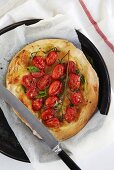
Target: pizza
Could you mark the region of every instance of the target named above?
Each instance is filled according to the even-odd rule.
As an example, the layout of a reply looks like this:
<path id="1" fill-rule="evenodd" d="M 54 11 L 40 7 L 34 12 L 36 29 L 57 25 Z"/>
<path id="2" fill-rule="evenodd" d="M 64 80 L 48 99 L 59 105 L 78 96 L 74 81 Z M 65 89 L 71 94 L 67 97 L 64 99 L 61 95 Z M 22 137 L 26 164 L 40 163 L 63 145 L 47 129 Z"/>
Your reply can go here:
<path id="1" fill-rule="evenodd" d="M 96 109 L 98 103 L 99 87 L 99 82 L 98 77 L 95 71 L 81 50 L 77 48 L 70 42 L 66 40 L 62 39 L 43 39 L 32 43 L 26 46 L 15 55 L 12 59 L 9 65 L 6 76 L 6 85 L 7 89 L 11 91 L 31 112 L 34 116 L 42 122 L 54 136 L 57 140 L 61 141 L 69 138 L 73 136 L 79 132 L 87 123 L 94 113 Z M 31 126 L 26 122 L 20 114 L 15 111 L 15 112 L 23 122 L 33 130 Z"/>

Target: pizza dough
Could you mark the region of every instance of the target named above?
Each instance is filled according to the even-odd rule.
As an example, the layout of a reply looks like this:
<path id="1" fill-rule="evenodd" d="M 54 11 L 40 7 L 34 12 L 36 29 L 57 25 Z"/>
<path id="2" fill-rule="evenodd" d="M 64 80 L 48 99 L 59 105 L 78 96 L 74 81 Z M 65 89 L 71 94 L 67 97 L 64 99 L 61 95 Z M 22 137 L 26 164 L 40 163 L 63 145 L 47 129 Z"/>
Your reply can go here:
<path id="1" fill-rule="evenodd" d="M 54 135 L 57 140 L 61 141 L 69 138 L 78 133 L 87 123 L 95 111 L 98 103 L 99 87 L 99 81 L 96 73 L 82 51 L 74 46 L 71 42 L 63 39 L 42 39 L 44 40 L 39 40 L 30 44 L 26 46 L 15 55 L 12 59 L 9 65 L 6 77 L 6 87 L 30 109 L 31 112 L 46 125 L 49 131 Z M 44 72 L 41 77 L 37 78 L 37 84 L 38 92 L 37 90 L 38 95 L 34 96 L 39 98 L 39 94 L 41 101 L 41 110 L 33 109 L 33 102 L 34 98 L 30 97 L 31 94 L 29 89 L 29 98 L 28 96 L 28 92 L 23 85 L 22 80 L 25 75 L 30 75 L 34 72 L 40 72 L 41 74 L 42 68 L 45 73 L 44 76 Z M 53 124 L 55 121 L 56 126 L 50 123 L 49 112 L 48 113 L 48 118 L 46 117 L 44 118 L 42 113 L 47 109 L 53 109 L 54 113 L 51 112 L 51 121 L 53 118 Z M 46 88 L 42 90 L 42 84 L 45 84 L 43 79 L 46 79 L 45 75 L 49 75 L 51 77 L 50 82 L 46 80 L 47 82 Z M 78 93 L 82 95 L 82 100 L 76 103 L 75 104 L 76 100 L 74 98 Z M 39 66 L 35 58 L 36 56 L 41 57 L 45 62 L 44 66 L 41 60 Z M 49 57 L 49 53 L 52 52 L 52 51 L 58 54 L 55 58 L 56 61 L 54 63 L 54 56 Z M 54 89 L 58 86 L 60 90 L 53 93 L 51 86 L 55 83 Z M 19 113 L 15 112 L 24 123 L 32 129 L 28 123 L 21 117 Z M 70 66 L 69 62 L 75 63 L 76 70 L 72 74 L 73 67 Z M 55 106 L 50 98 L 46 103 L 47 98 L 51 97 L 56 96 L 56 97 L 52 99 L 56 101 Z M 79 77 L 79 84 L 73 82 L 76 77 L 80 76 Z M 46 93 L 41 99 L 41 96 L 45 91 Z M 73 109 L 77 110 L 76 111 L 75 115 L 73 115 L 74 111 Z M 69 67 L 71 67 L 71 73 L 69 73 Z M 68 112 L 67 116 L 64 115 Z M 46 60 L 47 56 L 49 59 Z M 60 68 L 61 72 L 58 71 Z M 33 94 L 33 89 L 31 93 Z M 50 105 L 50 100 L 52 105 Z M 57 124 L 57 119 L 59 121 Z M 59 86 L 63 86 L 60 88 Z M 75 117 L 73 120 L 73 116 Z"/>

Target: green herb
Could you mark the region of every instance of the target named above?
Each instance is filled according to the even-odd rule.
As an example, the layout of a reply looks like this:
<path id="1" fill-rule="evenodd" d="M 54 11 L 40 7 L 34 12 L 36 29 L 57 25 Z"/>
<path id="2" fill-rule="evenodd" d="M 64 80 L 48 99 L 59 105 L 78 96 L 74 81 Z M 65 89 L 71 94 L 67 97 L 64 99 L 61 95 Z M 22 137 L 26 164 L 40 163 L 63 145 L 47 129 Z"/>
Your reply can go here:
<path id="1" fill-rule="evenodd" d="M 37 94 L 36 98 L 40 98 L 48 96 L 47 95 L 47 90 L 46 89 L 43 91 L 39 91 L 38 96 Z"/>
<path id="2" fill-rule="evenodd" d="M 27 67 L 27 70 L 31 73 L 38 72 L 40 70 L 36 67 L 34 66 L 31 66 Z"/>
<path id="3" fill-rule="evenodd" d="M 76 74 L 80 74 L 80 72 L 78 68 L 76 71 Z"/>
<path id="4" fill-rule="evenodd" d="M 85 79 L 84 75 L 81 74 L 80 79 L 82 84 L 84 85 L 85 83 Z"/>
<path id="5" fill-rule="evenodd" d="M 26 89 L 22 84 L 21 87 L 24 92 L 25 93 L 26 93 Z"/>

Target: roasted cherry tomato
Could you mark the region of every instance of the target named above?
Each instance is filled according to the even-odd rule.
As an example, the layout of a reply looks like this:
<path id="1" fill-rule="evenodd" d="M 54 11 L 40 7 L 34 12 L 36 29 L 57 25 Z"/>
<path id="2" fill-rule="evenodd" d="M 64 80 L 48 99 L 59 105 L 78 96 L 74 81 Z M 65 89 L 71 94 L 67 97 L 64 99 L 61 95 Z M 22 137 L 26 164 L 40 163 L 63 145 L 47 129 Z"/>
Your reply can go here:
<path id="1" fill-rule="evenodd" d="M 54 128 L 58 128 L 60 126 L 60 122 L 58 118 L 52 118 L 44 122 L 47 127 Z"/>
<path id="2" fill-rule="evenodd" d="M 53 107 L 58 100 L 59 100 L 58 97 L 54 96 L 50 97 L 48 97 L 45 102 L 45 105 L 48 107 Z"/>
<path id="3" fill-rule="evenodd" d="M 60 92 L 62 88 L 62 83 L 61 82 L 57 80 L 58 81 L 55 81 L 50 85 L 49 90 L 48 92 L 50 96 L 54 96 L 60 93 Z"/>
<path id="4" fill-rule="evenodd" d="M 45 60 L 40 56 L 35 56 L 32 60 L 33 65 L 39 68 L 40 69 L 44 69 L 45 67 Z"/>
<path id="5" fill-rule="evenodd" d="M 59 79 L 62 75 L 63 77 L 65 69 L 63 65 L 63 64 L 57 64 L 54 68 L 52 72 L 52 78 L 55 79 Z"/>
<path id="6" fill-rule="evenodd" d="M 35 78 L 39 78 L 45 75 L 45 73 L 42 69 L 41 71 L 32 73 L 30 74 Z"/>
<path id="7" fill-rule="evenodd" d="M 51 108 L 50 109 L 46 109 L 46 110 L 42 112 L 41 117 L 42 120 L 45 121 L 50 119 L 54 117 L 55 113 L 55 110 Z"/>
<path id="8" fill-rule="evenodd" d="M 68 66 L 68 73 L 75 73 L 76 69 L 76 66 L 74 62 L 73 61 L 69 61 L 66 65 L 66 70 Z"/>
<path id="9" fill-rule="evenodd" d="M 55 63 L 54 62 L 57 60 L 58 54 L 57 56 L 57 52 L 53 51 L 51 51 L 46 58 L 46 63 L 47 65 L 51 65 Z"/>
<path id="10" fill-rule="evenodd" d="M 27 90 L 26 94 L 29 99 L 34 99 L 37 95 L 38 92 L 37 92 L 36 88 L 31 88 Z"/>
<path id="11" fill-rule="evenodd" d="M 42 105 L 42 99 L 36 99 L 32 101 L 32 107 L 34 111 L 37 111 L 41 109 Z"/>
<path id="12" fill-rule="evenodd" d="M 79 89 L 80 85 L 80 76 L 73 73 L 72 72 L 69 76 L 69 79 L 68 84 L 70 89 L 73 90 Z"/>
<path id="13" fill-rule="evenodd" d="M 35 88 L 36 86 L 36 79 L 34 78 L 29 74 L 30 75 L 24 75 L 22 79 L 22 84 L 25 88 L 29 89 L 27 88 Z"/>
<path id="14" fill-rule="evenodd" d="M 71 95 L 71 100 L 74 105 L 77 105 L 82 102 L 82 96 L 80 92 L 73 92 Z"/>
<path id="15" fill-rule="evenodd" d="M 39 79 L 37 83 L 37 88 L 38 86 L 39 90 L 43 90 L 50 85 L 51 81 L 51 76 L 49 75 L 45 75 Z"/>
<path id="16" fill-rule="evenodd" d="M 75 120 L 76 116 L 76 109 L 73 107 L 69 107 L 66 109 L 66 113 L 64 115 L 65 120 L 70 123 L 71 122 Z"/>

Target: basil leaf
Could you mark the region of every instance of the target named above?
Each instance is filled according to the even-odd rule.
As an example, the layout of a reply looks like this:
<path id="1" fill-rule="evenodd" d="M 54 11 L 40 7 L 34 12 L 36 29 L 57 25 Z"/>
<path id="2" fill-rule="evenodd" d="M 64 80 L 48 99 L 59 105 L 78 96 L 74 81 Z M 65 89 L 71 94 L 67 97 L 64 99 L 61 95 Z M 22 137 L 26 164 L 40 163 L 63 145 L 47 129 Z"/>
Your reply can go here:
<path id="1" fill-rule="evenodd" d="M 85 84 L 85 79 L 84 75 L 81 74 L 80 79 L 82 84 Z"/>
<path id="2" fill-rule="evenodd" d="M 31 66 L 27 67 L 27 70 L 31 73 L 38 72 L 40 70 L 36 67 L 34 66 Z"/>
<path id="3" fill-rule="evenodd" d="M 44 91 L 39 91 L 39 93 L 36 97 L 36 98 L 40 98 L 48 96 L 47 95 L 47 91 L 46 90 Z"/>

